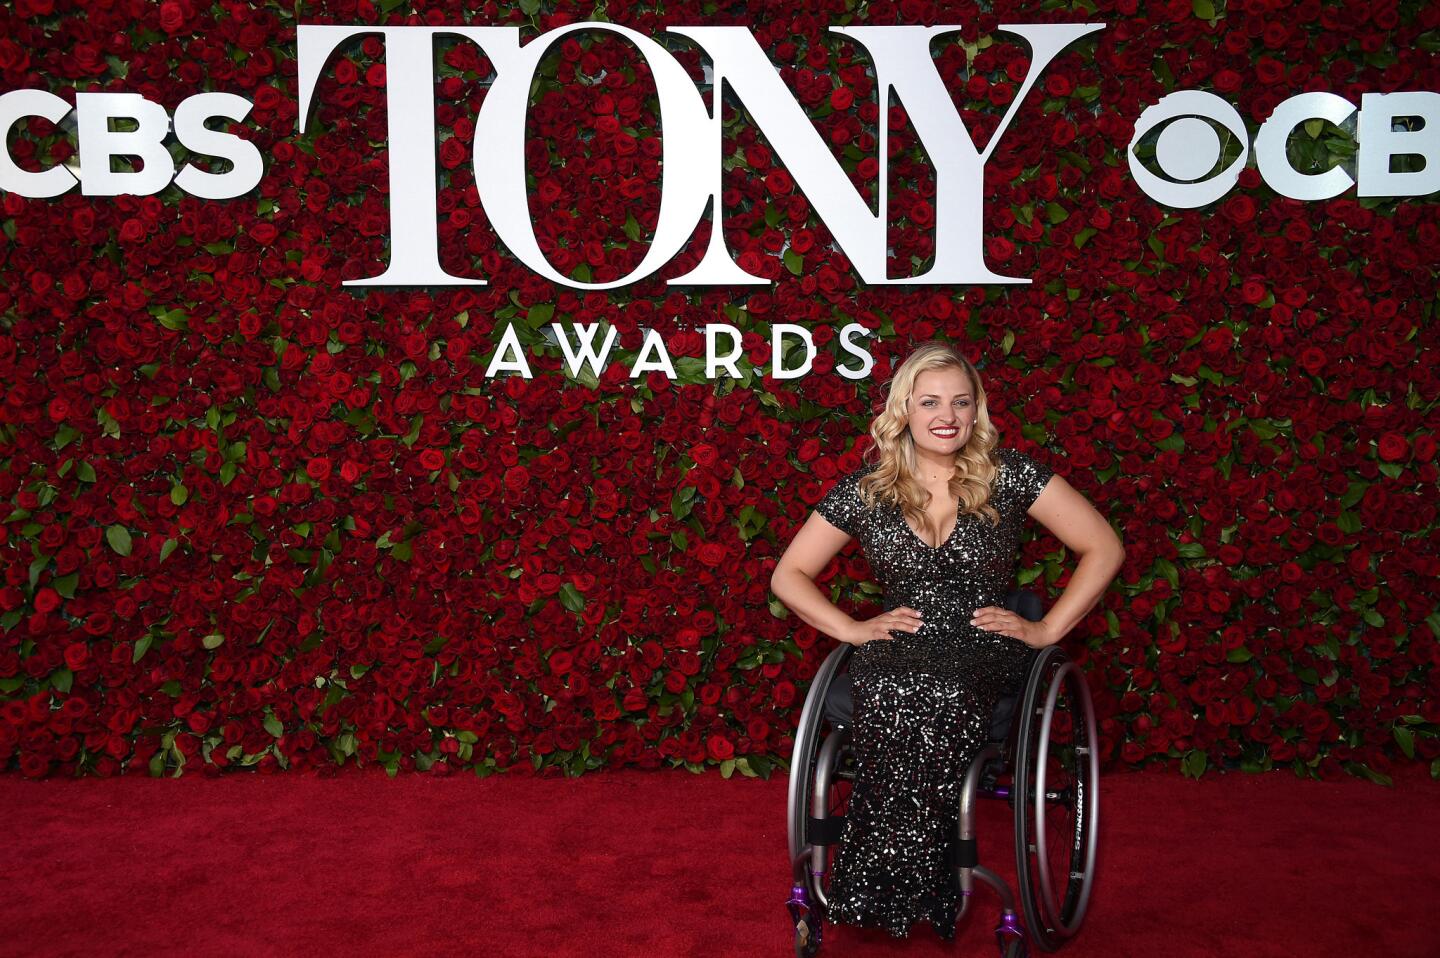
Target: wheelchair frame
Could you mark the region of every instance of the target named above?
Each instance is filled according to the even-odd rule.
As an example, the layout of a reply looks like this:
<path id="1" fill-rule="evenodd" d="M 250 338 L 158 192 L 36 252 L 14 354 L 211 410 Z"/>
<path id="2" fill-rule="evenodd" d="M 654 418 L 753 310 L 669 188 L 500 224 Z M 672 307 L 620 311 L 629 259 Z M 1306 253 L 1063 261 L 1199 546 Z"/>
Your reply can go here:
<path id="1" fill-rule="evenodd" d="M 1077 665 L 1057 645 L 1035 651 L 1022 687 L 996 705 L 989 740 L 970 763 L 961 786 L 957 828 L 956 869 L 960 893 L 957 923 L 968 913 L 976 878 L 995 889 L 1002 911 L 994 933 L 1003 958 L 1024 958 L 1031 942 L 1041 951 L 1055 951 L 1078 932 L 1085 914 L 1094 877 L 1098 824 L 1098 755 L 1095 714 L 1089 690 Z M 837 846 L 844 819 L 830 815 L 831 787 L 855 776 L 846 763 L 850 727 L 829 722 L 826 699 L 855 647 L 841 644 L 830 653 L 813 679 L 800 716 L 791 759 L 787 819 L 793 882 L 787 906 L 795 929 L 795 952 L 799 958 L 817 954 L 829 905 L 825 884 L 830 851 Z M 1008 801 L 1014 810 L 1018 897 L 1002 877 L 979 863 L 975 824 L 978 798 Z M 1073 823 L 1056 855 L 1047 830 L 1050 809 L 1060 804 L 1071 809 Z M 1011 592 L 1004 605 L 1034 622 L 1043 615 L 1039 598 L 1030 593 Z M 1069 701 L 1071 742 L 1052 746 L 1061 694 Z M 1073 765 L 1057 784 L 1051 767 L 1068 761 Z M 1055 866 L 1064 867 L 1063 887 L 1056 881 Z M 1013 780 L 1007 787 L 997 781 L 1008 772 Z"/>

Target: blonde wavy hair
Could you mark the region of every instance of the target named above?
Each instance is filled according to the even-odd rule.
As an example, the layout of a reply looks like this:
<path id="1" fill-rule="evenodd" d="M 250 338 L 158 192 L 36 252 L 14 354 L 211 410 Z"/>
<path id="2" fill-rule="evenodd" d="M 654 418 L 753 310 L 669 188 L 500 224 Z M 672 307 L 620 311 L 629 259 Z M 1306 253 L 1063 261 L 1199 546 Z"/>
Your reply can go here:
<path id="1" fill-rule="evenodd" d="M 877 464 L 875 469 L 860 479 L 858 493 L 868 509 L 880 502 L 899 507 L 906 519 L 929 534 L 930 539 L 938 539 L 940 533 L 926 511 L 931 496 L 919 480 L 914 441 L 908 428 L 909 406 L 918 376 L 923 372 L 952 368 L 962 369 L 971 385 L 976 419 L 966 444 L 956 453 L 955 470 L 949 481 L 950 496 L 959 500 L 958 515 L 972 514 L 997 526 L 1000 515 L 989 503 L 991 488 L 999 467 L 990 454 L 1000 439 L 989 417 L 986 396 L 977 368 L 948 344 L 932 340 L 917 347 L 897 369 L 887 386 L 888 395 L 881 411 L 868 428 L 873 442 L 865 457 Z"/>

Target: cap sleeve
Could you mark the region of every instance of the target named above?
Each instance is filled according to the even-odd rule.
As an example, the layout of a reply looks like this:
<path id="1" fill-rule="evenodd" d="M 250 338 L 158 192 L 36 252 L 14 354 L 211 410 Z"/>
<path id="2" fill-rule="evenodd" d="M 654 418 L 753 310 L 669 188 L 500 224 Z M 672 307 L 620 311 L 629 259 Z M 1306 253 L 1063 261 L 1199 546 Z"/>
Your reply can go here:
<path id="1" fill-rule="evenodd" d="M 1007 486 L 1012 492 L 1022 509 L 1028 509 L 1040 495 L 1054 472 L 1050 467 L 1028 455 L 1012 448 L 1002 448 L 996 452 L 1003 466 Z"/>
<path id="2" fill-rule="evenodd" d="M 816 505 L 815 509 L 830 523 L 853 537 L 857 536 L 861 517 L 865 508 L 858 495 L 858 482 L 861 472 L 857 470 L 839 479 Z"/>

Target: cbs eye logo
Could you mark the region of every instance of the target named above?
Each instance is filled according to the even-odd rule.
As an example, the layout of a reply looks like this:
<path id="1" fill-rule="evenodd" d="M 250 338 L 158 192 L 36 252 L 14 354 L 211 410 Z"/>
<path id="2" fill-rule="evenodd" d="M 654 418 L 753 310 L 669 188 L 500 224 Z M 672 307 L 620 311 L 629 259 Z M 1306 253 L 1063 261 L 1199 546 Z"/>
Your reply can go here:
<path id="1" fill-rule="evenodd" d="M 1354 185 L 1360 197 L 1421 197 L 1440 190 L 1440 93 L 1421 91 L 1363 95 L 1360 108 L 1334 93 L 1308 92 L 1282 101 L 1257 131 L 1253 145 L 1257 169 L 1265 183 L 1282 196 L 1305 201 L 1334 198 Z M 1234 107 L 1216 95 L 1201 91 L 1180 91 L 1167 96 L 1141 113 L 1127 151 L 1128 166 L 1138 185 L 1150 197 L 1171 208 L 1195 208 L 1215 202 L 1233 189 L 1252 149 L 1245 123 Z M 1322 120 L 1344 129 L 1353 116 L 1354 163 L 1338 163 L 1318 172 L 1299 171 L 1290 160 L 1288 145 L 1292 132 L 1310 120 Z M 1404 158 L 1400 165 L 1411 169 L 1392 170 L 1392 158 Z"/>

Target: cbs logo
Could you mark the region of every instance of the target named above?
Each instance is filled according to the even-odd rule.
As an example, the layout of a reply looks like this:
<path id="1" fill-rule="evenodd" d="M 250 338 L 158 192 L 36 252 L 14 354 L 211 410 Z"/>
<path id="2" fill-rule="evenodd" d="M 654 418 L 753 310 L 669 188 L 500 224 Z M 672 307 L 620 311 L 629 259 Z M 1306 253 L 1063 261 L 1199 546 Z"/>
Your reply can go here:
<path id="1" fill-rule="evenodd" d="M 1281 102 L 1258 130 L 1253 145 L 1257 169 L 1265 183 L 1281 195 L 1302 201 L 1334 198 L 1354 185 L 1360 197 L 1421 197 L 1440 190 L 1440 92 L 1404 92 L 1364 95 L 1360 107 L 1335 94 L 1309 91 Z M 1141 190 L 1157 201 L 1173 208 L 1198 208 L 1220 199 L 1234 187 L 1252 149 L 1244 122 L 1232 105 L 1212 93 L 1180 90 L 1165 97 L 1142 113 L 1126 153 L 1130 169 Z M 1354 174 L 1339 163 L 1317 173 L 1295 169 L 1288 154 L 1288 142 L 1296 128 L 1312 120 L 1323 120 L 1342 128 L 1354 115 Z M 1392 171 L 1391 157 L 1419 157 L 1419 169 Z M 1149 168 L 1140 153 L 1152 160 L 1159 173 Z"/>

